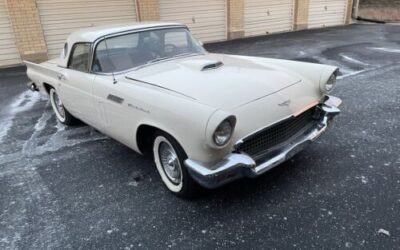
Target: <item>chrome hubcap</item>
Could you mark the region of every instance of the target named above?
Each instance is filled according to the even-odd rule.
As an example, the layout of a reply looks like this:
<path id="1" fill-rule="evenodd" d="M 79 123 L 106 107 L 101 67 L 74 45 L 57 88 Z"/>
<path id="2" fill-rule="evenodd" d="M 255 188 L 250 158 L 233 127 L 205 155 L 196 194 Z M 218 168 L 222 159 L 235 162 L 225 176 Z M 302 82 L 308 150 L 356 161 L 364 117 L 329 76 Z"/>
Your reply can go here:
<path id="1" fill-rule="evenodd" d="M 170 181 L 174 183 L 175 184 L 179 184 L 181 181 L 182 172 L 181 174 L 181 168 L 178 157 L 174 149 L 168 143 L 162 142 L 159 147 L 159 149 L 160 161 L 165 173 Z"/>
<path id="2" fill-rule="evenodd" d="M 62 103 L 60 99 L 57 94 L 57 93 L 54 92 L 53 94 L 53 98 L 56 110 L 59 115 L 63 118 L 65 118 L 65 111 Z"/>

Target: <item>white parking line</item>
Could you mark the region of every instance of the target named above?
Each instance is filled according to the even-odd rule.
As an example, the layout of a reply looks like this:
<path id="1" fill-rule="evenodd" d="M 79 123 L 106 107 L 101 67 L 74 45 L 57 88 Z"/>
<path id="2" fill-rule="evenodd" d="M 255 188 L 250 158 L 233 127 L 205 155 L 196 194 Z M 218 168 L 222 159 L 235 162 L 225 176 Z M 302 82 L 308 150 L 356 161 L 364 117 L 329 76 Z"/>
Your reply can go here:
<path id="1" fill-rule="evenodd" d="M 351 62 L 356 64 L 365 65 L 363 66 L 368 66 L 369 64 L 363 62 L 353 58 L 342 53 L 340 53 L 340 56 L 345 60 L 349 62 Z"/>
<path id="2" fill-rule="evenodd" d="M 370 47 L 367 49 L 377 50 L 386 52 L 391 53 L 400 53 L 400 49 L 386 48 L 385 48 Z"/>
<path id="3" fill-rule="evenodd" d="M 354 71 L 350 73 L 342 75 L 337 77 L 337 79 L 340 79 L 338 80 L 342 79 L 352 76 L 357 75 L 364 72 L 369 71 L 366 69 L 358 71 Z"/>

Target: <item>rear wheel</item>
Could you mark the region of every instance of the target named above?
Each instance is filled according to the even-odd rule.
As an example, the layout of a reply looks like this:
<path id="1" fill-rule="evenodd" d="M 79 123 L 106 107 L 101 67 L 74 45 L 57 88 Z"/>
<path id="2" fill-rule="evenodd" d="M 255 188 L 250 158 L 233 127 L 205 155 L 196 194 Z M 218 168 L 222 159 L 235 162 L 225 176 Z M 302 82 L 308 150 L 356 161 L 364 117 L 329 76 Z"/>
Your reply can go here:
<path id="1" fill-rule="evenodd" d="M 50 100 L 54 112 L 55 112 L 57 119 L 57 120 L 66 125 L 72 125 L 75 121 L 76 120 L 65 108 L 62 102 L 55 89 L 53 88 L 51 88 L 49 92 Z"/>
<path id="2" fill-rule="evenodd" d="M 195 195 L 199 188 L 198 184 L 192 179 L 184 165 L 184 161 L 188 158 L 182 148 L 174 138 L 167 134 L 162 132 L 157 132 L 154 138 L 153 149 L 153 153 L 156 166 L 162 180 L 167 188 L 172 192 L 178 196 L 185 198 L 190 198 Z"/>

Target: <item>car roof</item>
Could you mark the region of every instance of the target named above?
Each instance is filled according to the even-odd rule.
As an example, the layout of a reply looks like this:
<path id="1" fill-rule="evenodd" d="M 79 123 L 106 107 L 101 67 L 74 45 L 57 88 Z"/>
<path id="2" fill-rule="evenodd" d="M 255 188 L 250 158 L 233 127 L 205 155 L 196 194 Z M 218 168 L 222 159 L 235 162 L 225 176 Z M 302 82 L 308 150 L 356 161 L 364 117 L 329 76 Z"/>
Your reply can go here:
<path id="1" fill-rule="evenodd" d="M 70 34 L 68 38 L 66 43 L 67 47 L 66 53 L 64 52 L 60 55 L 59 66 L 63 67 L 67 67 L 69 56 L 71 52 L 72 46 L 76 43 L 93 43 L 98 39 L 108 35 L 113 34 L 144 29 L 152 28 L 175 27 L 187 27 L 184 25 L 179 23 L 171 22 L 130 22 L 128 23 L 123 23 L 117 24 L 96 26 L 82 29 L 76 31 Z"/>
<path id="2" fill-rule="evenodd" d="M 70 34 L 68 39 L 68 43 L 85 42 L 93 42 L 98 39 L 105 36 L 112 34 L 117 33 L 128 31 L 133 31 L 139 29 L 153 28 L 169 26 L 184 26 L 183 24 L 172 22 L 130 22 L 128 23 L 116 24 L 96 26 L 92 27 L 86 28 L 81 29 Z"/>

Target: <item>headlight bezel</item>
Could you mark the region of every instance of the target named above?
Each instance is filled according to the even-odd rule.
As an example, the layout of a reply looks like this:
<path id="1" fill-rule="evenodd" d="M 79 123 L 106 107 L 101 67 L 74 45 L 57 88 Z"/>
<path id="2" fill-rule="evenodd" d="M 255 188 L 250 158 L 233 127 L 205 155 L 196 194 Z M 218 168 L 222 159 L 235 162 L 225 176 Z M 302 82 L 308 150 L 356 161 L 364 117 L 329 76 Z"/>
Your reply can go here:
<path id="1" fill-rule="evenodd" d="M 225 119 L 218 125 L 213 134 L 213 142 L 214 142 L 216 146 L 221 147 L 225 146 L 230 140 L 232 136 L 233 132 L 233 127 L 230 120 L 229 119 Z"/>
<path id="2" fill-rule="evenodd" d="M 223 120 L 218 124 L 212 134 L 212 142 L 216 148 L 222 148 L 229 144 L 233 136 L 235 128 L 236 122 L 236 118 L 233 116 L 229 116 Z M 226 125 L 227 126 L 230 126 L 228 127 L 229 131 L 229 134 L 223 142 L 219 141 L 217 137 L 219 131 L 227 129 Z"/>
<path id="3" fill-rule="evenodd" d="M 335 87 L 339 70 L 337 69 L 330 75 L 327 81 L 323 83 L 320 87 L 322 92 L 325 93 L 330 93 Z"/>

